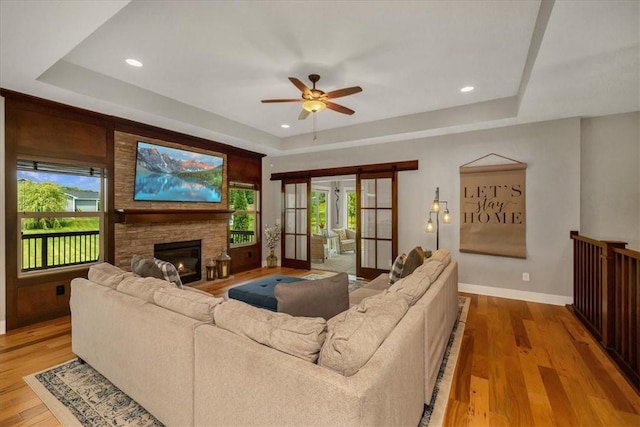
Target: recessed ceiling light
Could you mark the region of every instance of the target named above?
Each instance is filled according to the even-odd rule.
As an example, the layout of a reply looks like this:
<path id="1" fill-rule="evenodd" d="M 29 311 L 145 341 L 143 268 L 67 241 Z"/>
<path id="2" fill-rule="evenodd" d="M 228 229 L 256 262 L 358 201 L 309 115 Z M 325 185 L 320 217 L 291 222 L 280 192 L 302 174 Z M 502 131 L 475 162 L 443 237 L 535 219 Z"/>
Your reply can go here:
<path id="1" fill-rule="evenodd" d="M 141 67 L 143 66 L 142 62 L 139 61 L 135 59 L 129 58 L 124 61 L 131 66 L 136 67 Z"/>
<path id="2" fill-rule="evenodd" d="M 282 124 L 281 127 L 286 129 L 290 128 L 290 125 L 286 124 Z"/>
<path id="3" fill-rule="evenodd" d="M 462 88 L 459 90 L 462 92 L 470 92 L 474 90 L 474 87 L 472 86 L 466 86 Z"/>

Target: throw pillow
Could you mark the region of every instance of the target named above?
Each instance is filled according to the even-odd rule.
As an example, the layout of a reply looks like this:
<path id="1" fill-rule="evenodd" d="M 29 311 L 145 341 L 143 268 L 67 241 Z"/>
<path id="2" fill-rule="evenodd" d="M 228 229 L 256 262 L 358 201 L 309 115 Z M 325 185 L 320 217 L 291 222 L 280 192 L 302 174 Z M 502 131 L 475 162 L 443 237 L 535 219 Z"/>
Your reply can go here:
<path id="1" fill-rule="evenodd" d="M 172 287 L 159 289 L 154 294 L 154 301 L 156 305 L 184 315 L 194 319 L 209 323 L 213 323 L 213 310 L 215 306 L 224 301 L 222 298 L 216 298 L 209 294 L 204 295 L 196 292 L 191 292 Z"/>
<path id="2" fill-rule="evenodd" d="M 93 265 L 89 268 L 88 275 L 88 280 L 115 290 L 119 283 L 126 277 L 132 274 L 126 272 L 119 268 L 106 262 Z"/>
<path id="3" fill-rule="evenodd" d="M 403 269 L 407 256 L 405 253 L 403 253 L 397 257 L 394 262 L 392 268 L 389 273 L 389 282 L 388 280 L 389 286 L 393 284 L 402 277 L 402 273 Z"/>
<path id="4" fill-rule="evenodd" d="M 338 235 L 340 240 L 346 240 L 347 238 L 347 237 L 345 229 L 333 229 L 333 233 L 334 232 Z"/>
<path id="5" fill-rule="evenodd" d="M 257 308 L 243 302 L 234 300 L 229 300 L 217 305 L 214 309 L 214 322 L 219 327 L 267 346 L 310 362 L 316 362 L 326 334 L 326 320 L 319 318 L 293 317 L 284 313 L 276 313 L 268 310 Z"/>
<path id="6" fill-rule="evenodd" d="M 347 273 L 341 273 L 323 279 L 289 283 L 276 284 L 274 291 L 277 302 L 277 311 L 289 314 L 293 316 L 310 317 L 321 317 L 327 320 L 349 308 L 349 294 L 348 290 L 349 280 Z"/>
<path id="7" fill-rule="evenodd" d="M 423 264 L 424 260 L 424 253 L 421 247 L 417 246 L 410 251 L 406 258 L 401 276 L 403 278 L 411 274 L 418 267 Z"/>
<path id="8" fill-rule="evenodd" d="M 177 287 L 182 289 L 183 287 L 179 274 L 177 270 L 173 264 L 165 261 L 155 258 L 153 259 L 161 271 L 164 279 L 176 285 Z"/>
<path id="9" fill-rule="evenodd" d="M 406 313 L 408 306 L 405 300 L 394 294 L 383 292 L 383 293 L 367 298 L 357 305 L 331 319 L 327 324 L 327 336 L 320 352 L 318 364 L 333 370 L 345 376 L 351 376 L 358 372 L 368 361 Z"/>
<path id="10" fill-rule="evenodd" d="M 124 279 L 117 285 L 117 291 L 124 293 L 131 296 L 139 298 L 151 303 L 154 303 L 154 293 L 161 288 L 174 288 L 173 284 L 164 280 L 151 277 L 144 278 L 132 275 Z"/>
<path id="11" fill-rule="evenodd" d="M 133 255 L 131 262 L 131 271 L 136 274 L 142 277 L 154 277 L 159 279 L 163 279 L 165 278 L 162 271 L 154 261 L 153 259 L 147 258 L 141 255 Z"/>

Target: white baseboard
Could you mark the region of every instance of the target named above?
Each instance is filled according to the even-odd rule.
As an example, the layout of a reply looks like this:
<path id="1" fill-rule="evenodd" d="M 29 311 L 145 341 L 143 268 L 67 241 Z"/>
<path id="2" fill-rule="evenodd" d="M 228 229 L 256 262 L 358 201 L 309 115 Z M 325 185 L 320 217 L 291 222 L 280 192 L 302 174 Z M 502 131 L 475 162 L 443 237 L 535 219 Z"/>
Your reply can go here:
<path id="1" fill-rule="evenodd" d="M 556 305 L 565 305 L 573 303 L 573 296 L 566 296 L 533 292 L 509 289 L 462 283 L 458 283 L 458 289 L 460 292 L 464 292 L 483 295 L 534 302 Z"/>
<path id="2" fill-rule="evenodd" d="M 1 321 L 0 322 L 0 335 L 2 335 L 6 334 L 6 322 L 7 321 L 3 320 Z"/>

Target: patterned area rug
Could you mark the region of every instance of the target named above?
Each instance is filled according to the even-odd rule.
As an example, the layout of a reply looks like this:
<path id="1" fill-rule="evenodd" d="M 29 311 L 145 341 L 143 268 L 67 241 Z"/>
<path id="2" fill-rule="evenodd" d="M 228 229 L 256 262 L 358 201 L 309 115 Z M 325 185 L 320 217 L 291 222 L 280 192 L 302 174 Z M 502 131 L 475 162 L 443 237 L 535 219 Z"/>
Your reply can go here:
<path id="1" fill-rule="evenodd" d="M 163 425 L 142 407 L 87 364 L 80 364 L 76 359 L 24 378 L 26 382 L 64 426 L 124 426 L 131 427 L 160 426 Z M 452 380 L 464 330 L 470 299 L 465 297 L 459 297 L 458 320 L 450 337 L 443 362 L 436 382 L 434 395 L 430 404 L 426 406 L 419 427 L 436 427 L 442 424 Z"/>

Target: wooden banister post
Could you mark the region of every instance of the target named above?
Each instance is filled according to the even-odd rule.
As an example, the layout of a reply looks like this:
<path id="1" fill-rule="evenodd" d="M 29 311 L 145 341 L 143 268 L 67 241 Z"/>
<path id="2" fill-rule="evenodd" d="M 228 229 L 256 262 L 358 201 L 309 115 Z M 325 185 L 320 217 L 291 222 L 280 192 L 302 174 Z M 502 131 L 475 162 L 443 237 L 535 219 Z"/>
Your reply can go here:
<path id="1" fill-rule="evenodd" d="M 615 295 L 616 291 L 615 280 L 615 259 L 613 250 L 616 248 L 625 248 L 627 243 L 619 241 L 601 241 L 605 244 L 602 253 L 602 337 L 602 341 L 607 349 L 615 345 L 615 324 L 616 320 L 615 305 Z"/>

